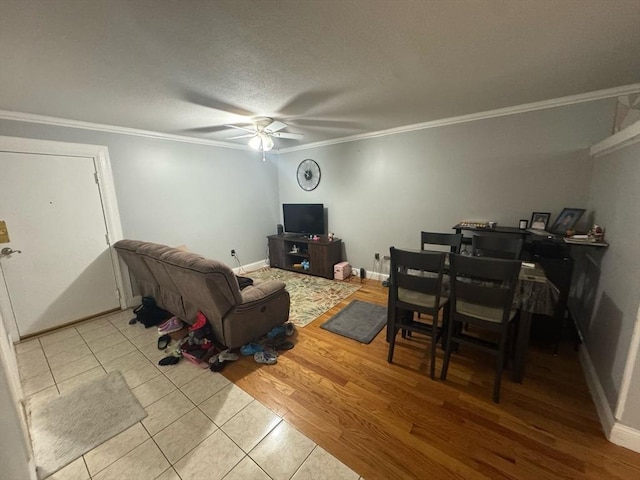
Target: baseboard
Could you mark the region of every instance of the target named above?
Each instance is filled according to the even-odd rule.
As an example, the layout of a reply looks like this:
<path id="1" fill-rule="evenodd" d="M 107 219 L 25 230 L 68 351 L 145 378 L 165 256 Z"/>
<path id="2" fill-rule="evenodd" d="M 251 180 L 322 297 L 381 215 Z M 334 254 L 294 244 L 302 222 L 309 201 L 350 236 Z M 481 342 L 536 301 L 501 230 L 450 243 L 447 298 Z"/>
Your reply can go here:
<path id="1" fill-rule="evenodd" d="M 623 425 L 619 423 L 615 423 L 612 429 L 608 440 L 615 444 L 640 453 L 640 431 L 636 429 Z"/>
<path id="2" fill-rule="evenodd" d="M 606 396 L 589 355 L 586 344 L 583 344 L 580 349 L 579 354 L 580 361 L 584 372 L 586 381 L 596 408 L 599 419 L 606 437 L 610 440 L 611 432 L 615 424 L 615 419 L 611 408 L 607 400 Z"/>
<path id="3" fill-rule="evenodd" d="M 241 274 L 257 270 L 261 268 L 267 267 L 269 266 L 268 261 L 265 259 L 253 263 L 233 268 L 232 270 L 236 275 Z"/>
<path id="4" fill-rule="evenodd" d="M 366 273 L 366 277 L 370 279 L 381 281 L 385 281 L 389 278 L 389 274 L 383 274 L 379 272 L 375 272 L 367 271 Z"/>
<path id="5" fill-rule="evenodd" d="M 142 297 L 139 295 L 133 297 L 126 300 L 126 304 L 128 308 L 132 308 L 136 307 L 140 305 L 142 301 Z"/>

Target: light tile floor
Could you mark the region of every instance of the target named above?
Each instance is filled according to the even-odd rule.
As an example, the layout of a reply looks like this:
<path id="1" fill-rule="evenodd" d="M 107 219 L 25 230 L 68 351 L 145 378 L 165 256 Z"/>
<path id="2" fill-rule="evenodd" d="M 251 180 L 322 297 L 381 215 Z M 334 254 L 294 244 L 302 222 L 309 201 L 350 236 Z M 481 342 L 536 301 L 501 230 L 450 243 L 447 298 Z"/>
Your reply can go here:
<path id="1" fill-rule="evenodd" d="M 21 379 L 28 402 L 44 402 L 69 388 L 112 371 L 120 371 L 148 414 L 145 419 L 99 446 L 51 476 L 47 480 L 220 480 L 363 480 L 357 474 L 220 374 L 199 368 L 184 360 L 173 366 L 160 366 L 156 363 L 167 354 L 157 349 L 157 328 L 146 329 L 140 324 L 128 325 L 133 313 L 129 310 L 108 315 L 17 344 L 16 348 Z"/>

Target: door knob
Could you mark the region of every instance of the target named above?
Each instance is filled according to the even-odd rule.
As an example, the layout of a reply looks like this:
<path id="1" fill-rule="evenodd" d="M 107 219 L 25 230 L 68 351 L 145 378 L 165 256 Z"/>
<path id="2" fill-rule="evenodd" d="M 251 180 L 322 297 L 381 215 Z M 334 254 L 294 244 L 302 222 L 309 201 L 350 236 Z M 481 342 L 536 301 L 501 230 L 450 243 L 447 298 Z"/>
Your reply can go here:
<path id="1" fill-rule="evenodd" d="M 6 247 L 1 250 L 0 249 L 0 254 L 5 255 L 10 255 L 16 253 L 23 253 L 19 250 L 13 250 L 13 249 L 9 247 Z"/>

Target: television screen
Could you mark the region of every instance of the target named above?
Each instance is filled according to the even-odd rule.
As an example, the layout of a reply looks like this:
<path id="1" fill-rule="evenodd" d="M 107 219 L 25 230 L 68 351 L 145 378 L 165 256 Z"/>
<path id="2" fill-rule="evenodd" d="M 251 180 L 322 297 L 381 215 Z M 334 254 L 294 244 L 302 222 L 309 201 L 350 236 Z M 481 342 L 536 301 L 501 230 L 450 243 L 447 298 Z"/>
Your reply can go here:
<path id="1" fill-rule="evenodd" d="M 324 204 L 283 204 L 283 212 L 284 230 L 289 233 L 297 233 L 310 235 L 315 234 L 323 235 L 327 232 L 325 230 L 324 213 Z"/>

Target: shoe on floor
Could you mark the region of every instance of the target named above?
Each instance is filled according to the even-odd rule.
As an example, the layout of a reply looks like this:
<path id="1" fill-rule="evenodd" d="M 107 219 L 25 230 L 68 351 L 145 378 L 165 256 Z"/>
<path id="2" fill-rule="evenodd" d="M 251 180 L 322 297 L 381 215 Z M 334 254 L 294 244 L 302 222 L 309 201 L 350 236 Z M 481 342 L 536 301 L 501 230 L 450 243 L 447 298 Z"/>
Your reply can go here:
<path id="1" fill-rule="evenodd" d="M 286 329 L 284 324 L 275 327 L 270 330 L 265 336 L 269 339 L 273 339 L 278 337 L 283 336 L 286 334 Z"/>
<path id="2" fill-rule="evenodd" d="M 254 360 L 258 363 L 270 365 L 277 363 L 277 356 L 267 351 L 261 351 L 263 352 L 258 352 L 254 354 Z"/>
<path id="3" fill-rule="evenodd" d="M 180 357 L 172 355 L 171 355 L 161 359 L 158 363 L 160 365 L 164 366 L 177 364 L 180 360 Z"/>
<path id="4" fill-rule="evenodd" d="M 167 334 L 179 331 L 184 327 L 183 322 L 178 319 L 174 316 L 166 322 L 162 324 L 161 329 L 159 326 L 159 332 L 162 334 Z"/>
<path id="5" fill-rule="evenodd" d="M 240 347 L 240 352 L 241 354 L 246 356 L 250 355 L 254 355 L 257 353 L 261 352 L 265 349 L 262 345 L 255 343 L 250 343 Z"/>
<path id="6" fill-rule="evenodd" d="M 162 334 L 158 339 L 157 344 L 157 348 L 160 350 L 164 350 L 170 344 L 172 339 L 170 335 L 166 334 Z"/>

